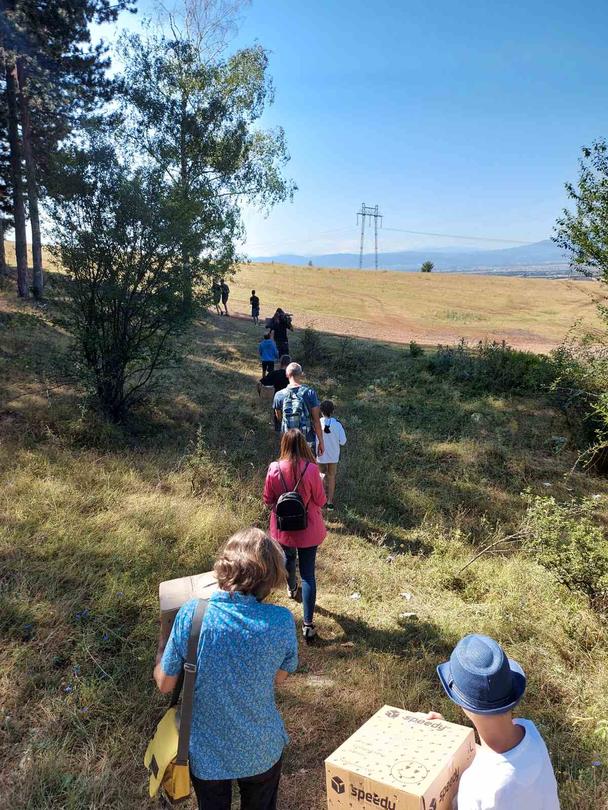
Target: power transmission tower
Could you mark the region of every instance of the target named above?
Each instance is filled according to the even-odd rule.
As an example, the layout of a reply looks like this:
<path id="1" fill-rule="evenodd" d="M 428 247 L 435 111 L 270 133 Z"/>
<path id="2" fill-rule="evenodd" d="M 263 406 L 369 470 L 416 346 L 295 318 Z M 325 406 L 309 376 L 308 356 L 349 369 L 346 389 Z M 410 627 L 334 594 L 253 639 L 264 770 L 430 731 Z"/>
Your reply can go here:
<path id="1" fill-rule="evenodd" d="M 357 214 L 357 225 L 359 222 L 359 218 L 361 218 L 361 230 L 360 253 L 359 269 L 362 269 L 363 263 L 364 244 L 365 236 L 365 228 L 366 220 L 371 226 L 372 218 L 374 223 L 375 255 L 375 269 L 378 270 L 378 222 L 380 219 L 380 227 L 381 227 L 383 216 L 379 212 L 379 205 L 369 206 L 362 203 L 361 209 Z"/>

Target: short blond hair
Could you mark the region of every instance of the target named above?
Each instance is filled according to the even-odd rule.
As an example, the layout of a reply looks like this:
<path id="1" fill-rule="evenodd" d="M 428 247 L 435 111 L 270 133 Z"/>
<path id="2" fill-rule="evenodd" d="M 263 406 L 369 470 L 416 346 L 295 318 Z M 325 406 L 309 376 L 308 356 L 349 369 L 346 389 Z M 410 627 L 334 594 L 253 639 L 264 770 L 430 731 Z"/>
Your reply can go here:
<path id="1" fill-rule="evenodd" d="M 296 362 L 292 362 L 285 368 L 286 375 L 288 378 L 293 377 L 301 377 L 303 374 L 303 370 L 300 364 Z"/>
<path id="2" fill-rule="evenodd" d="M 239 592 L 248 595 L 253 595 L 261 602 L 272 590 L 285 586 L 287 579 L 286 575 L 285 556 L 279 544 L 260 528 L 250 527 L 239 531 L 229 538 L 218 555 L 214 568 L 220 588 L 231 593 Z"/>

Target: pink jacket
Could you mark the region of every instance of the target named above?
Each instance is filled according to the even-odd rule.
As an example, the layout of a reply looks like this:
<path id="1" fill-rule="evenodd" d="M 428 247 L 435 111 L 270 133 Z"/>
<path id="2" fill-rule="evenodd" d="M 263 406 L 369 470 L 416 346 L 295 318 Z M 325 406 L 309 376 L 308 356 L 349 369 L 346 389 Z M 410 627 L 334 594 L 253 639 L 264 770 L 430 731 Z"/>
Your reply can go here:
<path id="1" fill-rule="evenodd" d="M 279 472 L 279 463 L 287 486 L 291 488 L 295 485 L 292 474 L 290 462 L 283 461 L 270 463 L 265 482 L 263 497 L 264 503 L 272 508 L 270 523 L 270 535 L 283 545 L 291 547 L 302 548 L 320 545 L 326 536 L 327 532 L 321 511 L 326 502 L 326 498 L 323 485 L 318 466 L 311 462 L 299 486 L 298 491 L 307 505 L 308 517 L 308 525 L 306 530 L 291 532 L 284 532 L 277 529 L 274 507 L 278 499 L 285 491 Z M 300 473 L 304 470 L 305 462 L 301 461 Z"/>

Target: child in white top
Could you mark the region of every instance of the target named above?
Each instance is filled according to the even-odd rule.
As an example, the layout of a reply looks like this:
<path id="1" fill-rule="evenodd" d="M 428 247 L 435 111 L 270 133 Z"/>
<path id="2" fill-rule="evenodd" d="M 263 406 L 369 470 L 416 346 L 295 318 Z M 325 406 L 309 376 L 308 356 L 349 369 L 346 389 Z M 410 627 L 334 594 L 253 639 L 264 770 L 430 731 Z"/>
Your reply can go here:
<path id="1" fill-rule="evenodd" d="M 450 660 L 437 668 L 440 680 L 449 698 L 462 708 L 477 730 L 481 743 L 472 764 L 462 775 L 458 791 L 457 810 L 559 810 L 557 786 L 547 748 L 536 726 L 529 720 L 513 718 L 512 710 L 522 698 L 525 690 L 526 678 L 518 663 L 508 658 L 498 643 L 492 639 L 481 635 L 468 635 L 461 640 L 452 653 Z M 440 714 L 430 713 L 428 719 L 440 719 Z"/>
<path id="2" fill-rule="evenodd" d="M 337 465 L 340 459 L 340 448 L 345 445 L 347 440 L 343 426 L 333 415 L 335 409 L 333 402 L 327 400 L 322 402 L 320 406 L 321 416 L 321 426 L 323 431 L 324 451 L 317 459 L 321 472 L 325 474 L 325 478 L 327 489 L 327 510 L 334 510 L 334 499 L 336 480 Z"/>

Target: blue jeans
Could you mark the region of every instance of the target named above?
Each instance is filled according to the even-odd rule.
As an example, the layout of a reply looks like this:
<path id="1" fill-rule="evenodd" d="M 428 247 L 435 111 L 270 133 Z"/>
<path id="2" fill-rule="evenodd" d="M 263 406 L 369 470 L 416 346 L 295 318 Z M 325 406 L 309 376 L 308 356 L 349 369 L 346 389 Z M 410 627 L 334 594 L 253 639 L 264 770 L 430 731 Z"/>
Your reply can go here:
<path id="1" fill-rule="evenodd" d="M 300 574 L 302 581 L 302 594 L 304 623 L 312 625 L 316 600 L 316 588 L 315 567 L 317 546 L 302 548 L 282 547 L 286 557 L 286 564 L 289 588 L 294 591 L 297 587 L 296 568 L 296 558 L 299 563 Z"/>

